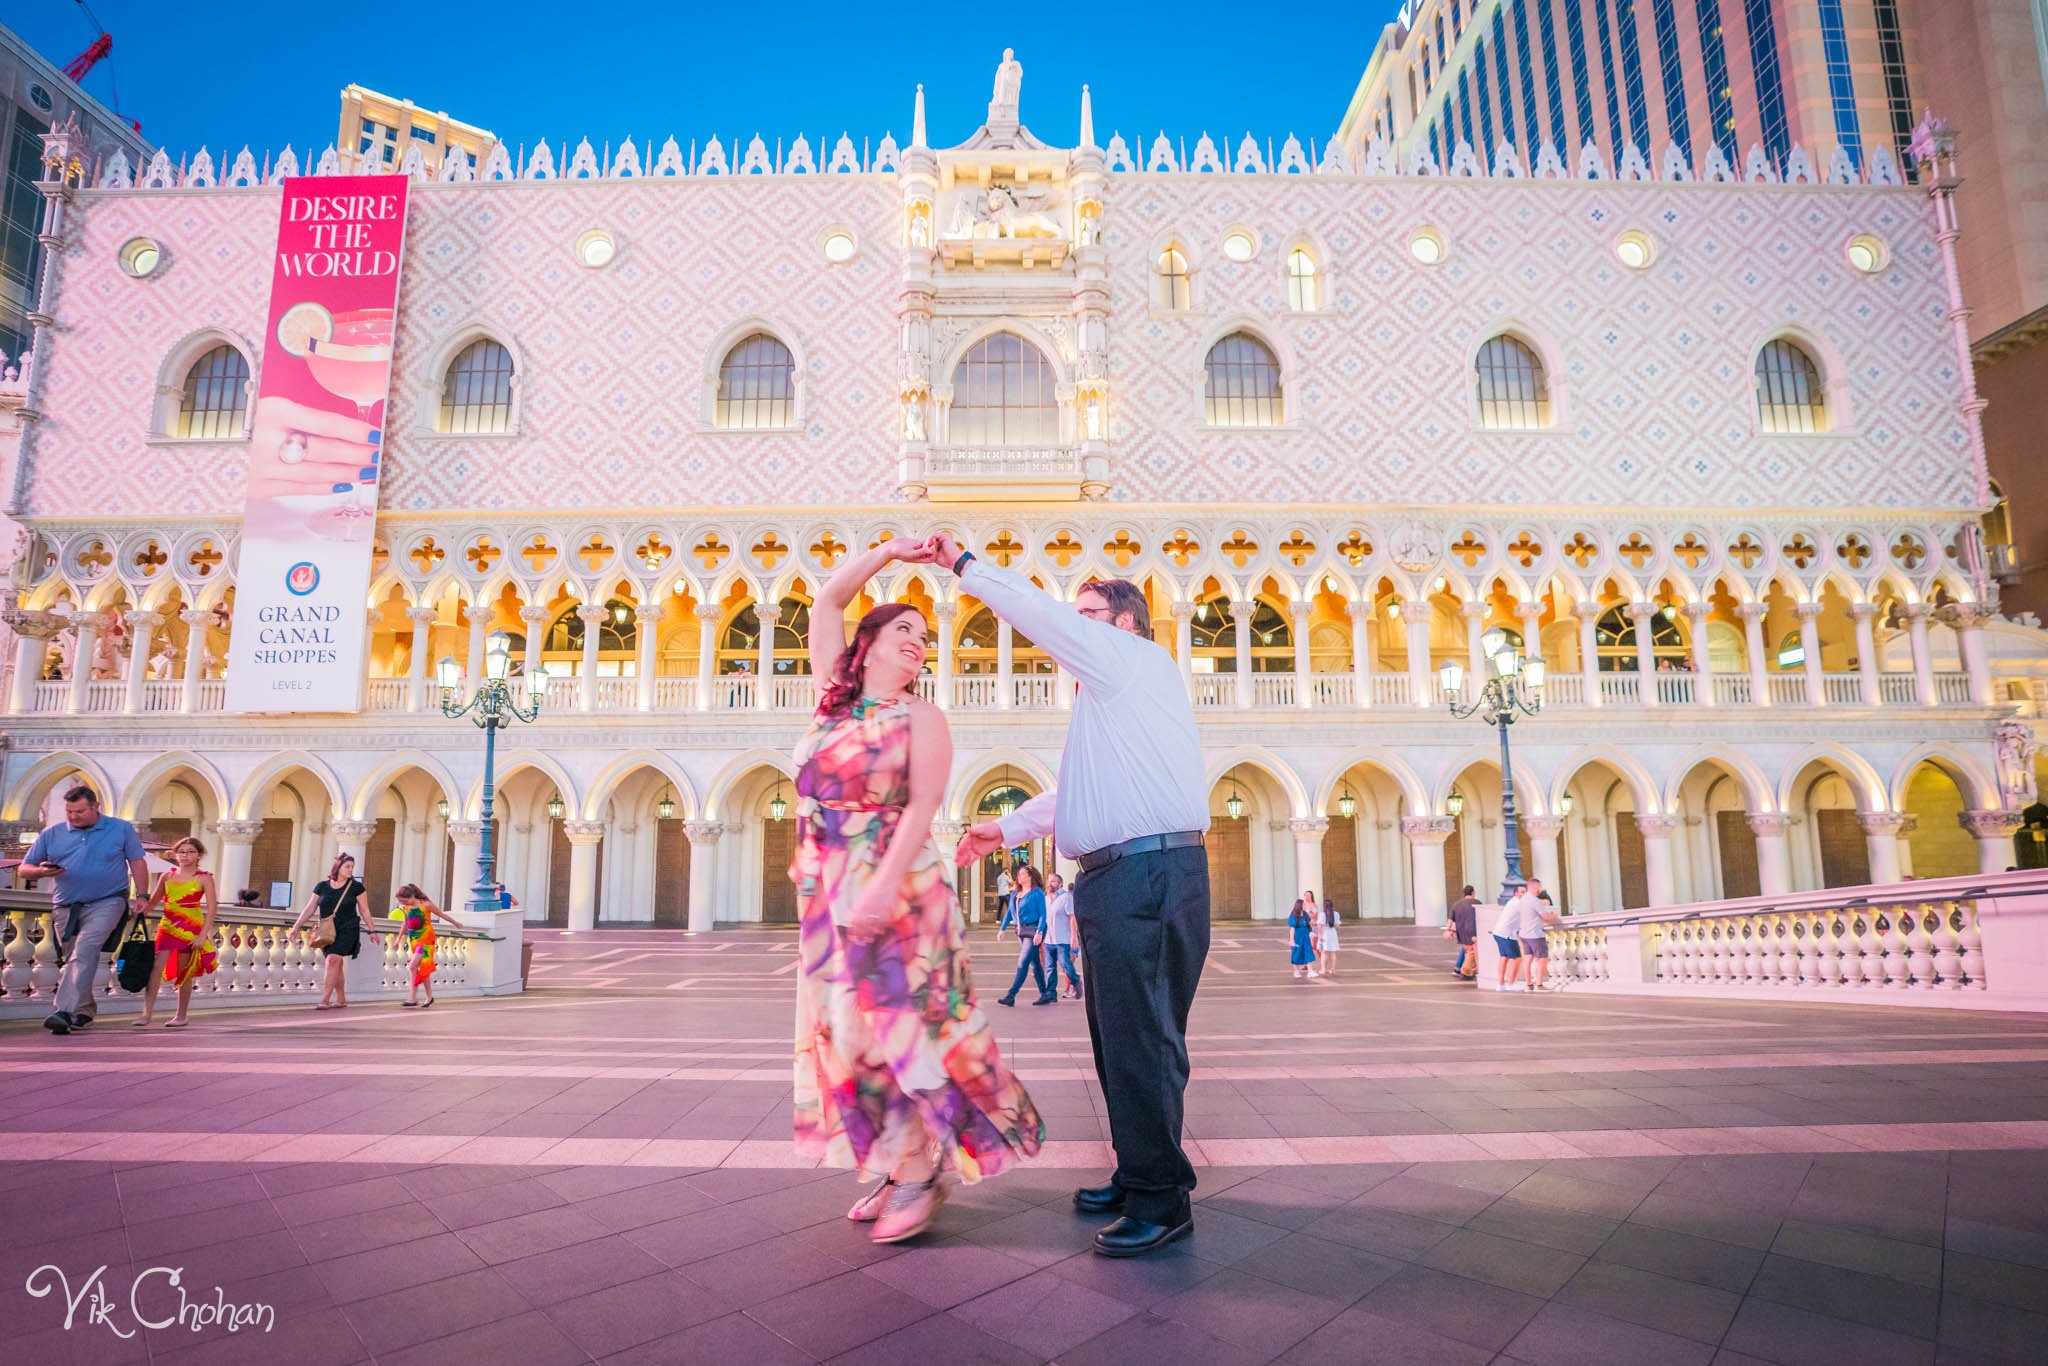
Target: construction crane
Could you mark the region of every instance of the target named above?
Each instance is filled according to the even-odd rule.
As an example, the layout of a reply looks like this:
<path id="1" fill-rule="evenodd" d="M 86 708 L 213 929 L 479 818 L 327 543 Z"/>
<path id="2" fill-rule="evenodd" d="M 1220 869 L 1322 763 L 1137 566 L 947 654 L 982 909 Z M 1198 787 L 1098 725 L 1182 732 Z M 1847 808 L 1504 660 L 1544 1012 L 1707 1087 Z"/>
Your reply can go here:
<path id="1" fill-rule="evenodd" d="M 76 0 L 85 20 L 96 35 L 91 44 L 62 68 L 65 76 L 75 83 L 80 83 L 104 59 L 110 56 L 113 46 L 112 35 L 102 27 L 84 0 Z M 115 111 L 119 114 L 118 86 L 116 82 L 111 86 Z M 136 132 L 141 132 L 140 121 L 123 115 L 125 119 Z"/>

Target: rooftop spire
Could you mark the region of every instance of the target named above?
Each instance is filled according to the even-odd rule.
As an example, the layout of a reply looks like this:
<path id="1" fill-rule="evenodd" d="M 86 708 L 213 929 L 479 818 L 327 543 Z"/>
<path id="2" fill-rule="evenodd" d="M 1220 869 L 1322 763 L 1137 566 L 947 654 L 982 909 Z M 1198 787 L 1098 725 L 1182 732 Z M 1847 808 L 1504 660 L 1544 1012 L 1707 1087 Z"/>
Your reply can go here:
<path id="1" fill-rule="evenodd" d="M 924 91 L 921 82 L 916 88 L 911 143 L 912 148 L 925 148 L 927 144 Z"/>
<path id="2" fill-rule="evenodd" d="M 1079 137 L 1079 147 L 1086 148 L 1094 147 L 1094 139 L 1092 117 L 1092 106 L 1089 86 L 1084 84 L 1081 94 Z"/>

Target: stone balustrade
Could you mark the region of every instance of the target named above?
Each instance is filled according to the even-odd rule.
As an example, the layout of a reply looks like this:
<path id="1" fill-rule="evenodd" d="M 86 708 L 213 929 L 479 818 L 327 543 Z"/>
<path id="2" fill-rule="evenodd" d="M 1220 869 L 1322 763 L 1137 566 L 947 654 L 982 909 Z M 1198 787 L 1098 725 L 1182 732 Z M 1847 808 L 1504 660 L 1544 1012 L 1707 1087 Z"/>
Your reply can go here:
<path id="1" fill-rule="evenodd" d="M 1550 931 L 1551 977 L 1572 990 L 2048 1011 L 2048 869 L 1969 877 L 1922 880 L 1568 918 Z M 1481 985 L 1492 987 L 1499 962 L 1489 936 L 1481 934 Z"/>
<path id="2" fill-rule="evenodd" d="M 193 997 L 195 1008 L 310 1003 L 319 999 L 324 954 L 303 933 L 289 931 L 294 913 L 223 906 L 216 913 L 214 940 L 219 956 L 219 969 L 198 981 Z M 48 896 L 33 891 L 0 890 L 0 1019 L 40 1017 L 50 1012 L 59 974 Z M 451 997 L 501 995 L 521 990 L 522 912 L 508 911 L 493 916 L 490 926 L 454 930 L 438 927 L 434 993 Z M 379 916 L 365 926 L 363 951 L 346 965 L 350 1002 L 403 999 L 409 978 L 406 941 L 395 920 Z M 138 1009 L 140 998 L 120 989 L 107 962 L 97 980 L 100 1014 Z"/>
<path id="3" fill-rule="evenodd" d="M 1415 685 L 1407 673 L 1376 671 L 1368 673 L 1250 673 L 1248 701 L 1241 701 L 1235 673 L 1191 674 L 1190 694 L 1197 709 L 1316 710 L 1412 706 Z M 555 711 L 680 714 L 705 710 L 763 710 L 756 675 L 719 675 L 706 688 L 698 677 L 657 677 L 650 692 L 629 677 L 597 678 L 586 708 L 578 678 L 556 679 L 550 706 Z M 148 681 L 140 695 L 140 710 L 131 710 L 129 692 L 121 684 L 90 682 L 74 710 L 74 692 L 66 681 L 34 683 L 24 715 L 220 715 L 226 702 L 224 681 L 202 679 L 187 712 L 181 682 Z M 1597 674 L 1596 705 L 1604 708 L 1707 707 L 1748 710 L 1756 706 L 1749 675 L 1662 673 L 1645 676 L 1629 672 Z M 956 711 L 994 710 L 1053 711 L 1064 706 L 1056 675 L 1012 675 L 1007 699 L 1000 676 L 953 676 L 950 699 L 942 698 L 937 678 L 924 678 L 920 689 L 927 698 Z M 1766 706 L 1774 708 L 1865 709 L 1858 673 L 1823 673 L 1817 704 L 1803 673 L 1767 676 Z M 1967 674 L 1933 673 L 1932 701 L 1924 704 L 1909 673 L 1879 673 L 1880 708 L 1973 707 Z M 365 714 L 398 714 L 423 710 L 431 701 L 431 686 L 410 678 L 367 679 L 361 708 Z M 816 705 L 813 681 L 806 675 L 772 678 L 765 710 L 807 713 Z M 1546 686 L 1546 708 L 1575 709 L 1588 706 L 1586 679 L 1579 673 L 1553 673 Z M 1437 706 L 1435 677 L 1430 675 L 1425 706 Z M 1702 677 L 1707 680 L 1711 703 L 1700 695 Z"/>

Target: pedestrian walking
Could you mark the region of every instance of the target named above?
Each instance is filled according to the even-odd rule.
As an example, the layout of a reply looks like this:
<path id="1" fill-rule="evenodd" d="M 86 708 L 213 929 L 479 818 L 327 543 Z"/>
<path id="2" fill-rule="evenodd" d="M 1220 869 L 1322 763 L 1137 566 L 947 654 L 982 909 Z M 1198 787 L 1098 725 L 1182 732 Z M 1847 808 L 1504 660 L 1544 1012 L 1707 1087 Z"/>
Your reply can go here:
<path id="1" fill-rule="evenodd" d="M 355 859 L 345 852 L 337 855 L 326 879 L 317 884 L 289 929 L 296 931 L 314 920 L 308 939 L 323 950 L 324 962 L 321 994 L 315 1010 L 346 1009 L 345 961 L 358 956 L 361 938 L 361 903 L 365 885 L 354 875 Z"/>
<path id="2" fill-rule="evenodd" d="M 1082 999 L 1082 988 L 1074 951 L 1073 895 L 1065 886 L 1061 874 L 1053 873 L 1048 876 L 1048 900 L 1046 942 L 1045 948 L 1048 985 L 1055 991 L 1059 991 L 1059 972 L 1064 965 L 1069 987 L 1063 994 L 1069 999 Z"/>
<path id="3" fill-rule="evenodd" d="M 917 1237 L 930 1226 L 946 1196 L 938 1175 L 949 1167 L 964 1182 L 974 1182 L 1040 1150 L 1045 1126 L 1026 1090 L 1004 1063 L 975 993 L 953 878 L 931 833 L 951 768 L 952 744 L 944 712 L 917 695 L 928 654 L 929 627 L 915 606 L 889 603 L 867 612 L 846 641 L 845 610 L 875 572 L 892 561 L 929 562 L 929 546 L 896 538 L 849 559 L 818 591 L 809 638 L 811 671 L 821 684 L 816 714 L 797 750 L 798 846 L 790 871 L 801 907 L 793 1124 L 796 1149 L 880 1183 L 847 1211 L 849 1220 L 872 1224 L 871 1241 L 889 1244 Z"/>
<path id="4" fill-rule="evenodd" d="M 1070 609 L 1020 574 L 987 564 L 942 532 L 930 542 L 965 591 L 1022 632 L 1078 682 L 1057 786 L 1002 818 L 970 827 L 955 856 L 961 863 L 1051 834 L 1060 853 L 1080 863 L 1074 905 L 1087 970 L 1083 985 L 1097 1074 L 1104 1097 L 1117 1164 L 1107 1183 L 1075 1192 L 1077 1209 L 1121 1216 L 1095 1235 L 1094 1250 L 1104 1256 L 1142 1256 L 1191 1233 L 1195 1173 L 1181 1144 L 1189 1061 L 1185 1028 L 1209 947 L 1210 891 L 1205 841 L 1210 819 L 1200 739 L 1180 665 L 1151 638 L 1151 609 L 1142 589 L 1126 580 L 1094 580 L 1080 586 Z"/>
<path id="5" fill-rule="evenodd" d="M 1450 907 L 1446 936 L 1454 939 L 1460 947 L 1459 963 L 1453 969 L 1453 974 L 1469 981 L 1477 976 L 1476 930 L 1477 902 L 1473 885 L 1463 886 L 1459 899 Z"/>
<path id="6" fill-rule="evenodd" d="M 1020 864 L 1015 871 L 1016 919 L 1020 943 L 1020 953 L 1014 978 L 1010 990 L 998 1000 L 1004 1006 L 1014 1006 L 1016 996 L 1029 972 L 1037 983 L 1038 993 L 1033 1005 L 1054 1004 L 1056 979 L 1048 983 L 1044 952 L 1047 904 L 1036 869 L 1028 864 Z"/>
<path id="7" fill-rule="evenodd" d="M 1292 908 L 1288 921 L 1290 936 L 1290 961 L 1294 980 L 1305 980 L 1316 976 L 1315 922 L 1308 913 L 1302 900 L 1297 899 Z"/>
<path id="8" fill-rule="evenodd" d="M 218 953 L 213 940 L 217 895 L 213 876 L 198 866 L 206 851 L 199 840 L 187 835 L 174 843 L 170 851 L 176 866 L 159 875 L 140 913 L 145 916 L 154 908 L 161 912 L 155 943 L 155 957 L 136 1028 L 151 1025 L 159 989 L 169 983 L 177 991 L 177 1007 L 166 1028 L 186 1028 L 190 1001 L 198 979 L 217 970 Z"/>
<path id="9" fill-rule="evenodd" d="M 1339 914 L 1333 901 L 1324 901 L 1318 918 L 1311 900 L 1308 908 L 1312 917 L 1318 921 L 1318 934 L 1317 945 L 1319 970 L 1326 979 L 1334 976 L 1337 962 L 1337 956 L 1341 946 L 1338 926 Z"/>
<path id="10" fill-rule="evenodd" d="M 54 1035 L 66 1035 L 91 1023 L 96 1011 L 95 983 L 102 953 L 110 951 L 128 912 L 132 897 L 140 899 L 148 885 L 148 867 L 138 833 L 130 822 L 102 813 L 95 790 L 81 783 L 64 792 L 65 820 L 41 831 L 16 871 L 24 882 L 53 876 L 51 923 L 61 967 L 53 1011 L 43 1024 Z"/>
<path id="11" fill-rule="evenodd" d="M 409 966 L 409 992 L 403 1007 L 431 1007 L 435 1000 L 431 983 L 435 965 L 435 949 L 437 938 L 433 926 L 434 918 L 443 919 L 453 928 L 461 928 L 461 922 L 434 904 L 417 884 L 407 883 L 393 895 L 402 910 L 402 930 L 408 942 Z M 423 988 L 425 997 L 423 1002 L 417 999 Z"/>
<path id="12" fill-rule="evenodd" d="M 999 908 L 996 937 L 999 941 L 1004 931 L 1014 919 L 1016 912 L 1016 898 L 1011 864 L 1005 864 L 998 871 L 995 888 Z"/>

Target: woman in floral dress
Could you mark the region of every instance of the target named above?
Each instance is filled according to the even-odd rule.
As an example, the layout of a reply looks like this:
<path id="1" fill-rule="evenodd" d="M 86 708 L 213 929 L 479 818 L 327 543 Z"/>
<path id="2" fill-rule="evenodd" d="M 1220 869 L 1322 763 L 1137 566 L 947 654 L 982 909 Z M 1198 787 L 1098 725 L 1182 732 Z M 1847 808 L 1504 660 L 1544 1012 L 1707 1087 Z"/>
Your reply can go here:
<path id="1" fill-rule="evenodd" d="M 927 653 L 927 625 L 916 608 L 900 603 L 870 610 L 847 643 L 843 614 L 864 583 L 887 562 L 929 562 L 930 548 L 896 539 L 851 560 L 823 586 L 812 609 L 810 650 L 822 694 L 812 728 L 797 749 L 800 831 L 792 869 L 801 907 L 801 976 L 796 1013 L 795 1135 L 798 1148 L 882 1182 L 848 1212 L 852 1220 L 872 1223 L 875 1242 L 901 1242 L 926 1230 L 944 1199 L 938 1172 L 947 1165 L 970 1183 L 1038 1150 L 1045 1126 L 1027 1094 L 999 1057 L 996 1043 L 974 993 L 950 869 L 929 831 L 950 774 L 952 744 L 942 713 L 914 693 Z"/>

